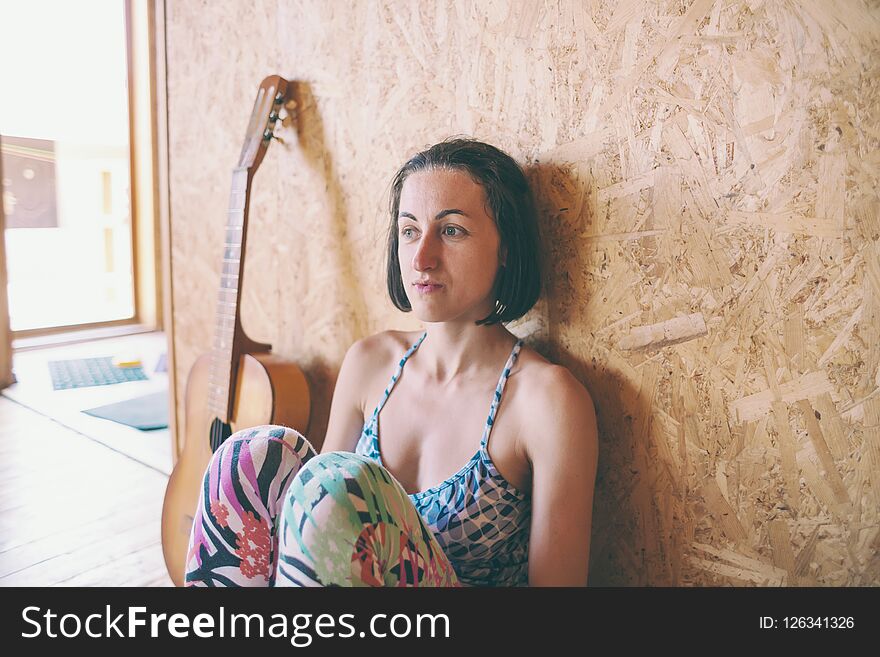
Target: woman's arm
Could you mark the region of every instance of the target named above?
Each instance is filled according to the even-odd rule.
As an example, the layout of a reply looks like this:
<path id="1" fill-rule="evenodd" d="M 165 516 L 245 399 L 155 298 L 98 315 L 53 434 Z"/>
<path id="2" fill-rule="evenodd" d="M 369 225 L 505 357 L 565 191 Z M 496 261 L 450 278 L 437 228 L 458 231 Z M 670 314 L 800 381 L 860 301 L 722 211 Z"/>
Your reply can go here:
<path id="1" fill-rule="evenodd" d="M 587 586 L 594 490 L 598 460 L 598 433 L 594 406 L 589 392 L 567 369 L 555 365 L 546 375 L 549 380 L 536 382 L 534 399 L 536 406 L 524 434 L 524 444 L 532 465 L 532 513 L 529 555 L 529 586 Z"/>
<path id="2" fill-rule="evenodd" d="M 363 396 L 368 352 L 372 338 L 365 338 L 354 343 L 345 354 L 335 386 L 325 439 L 321 447 L 321 454 L 333 451 L 341 451 L 354 452 L 364 424 L 364 401 Z"/>

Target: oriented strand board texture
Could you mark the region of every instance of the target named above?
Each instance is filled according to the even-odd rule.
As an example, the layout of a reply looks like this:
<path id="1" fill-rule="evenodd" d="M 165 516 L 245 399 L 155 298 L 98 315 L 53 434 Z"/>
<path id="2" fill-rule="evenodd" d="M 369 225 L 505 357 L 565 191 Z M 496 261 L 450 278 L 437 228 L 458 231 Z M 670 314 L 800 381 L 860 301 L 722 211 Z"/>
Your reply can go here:
<path id="1" fill-rule="evenodd" d="M 281 0 L 229 3 L 168 3 L 168 54 L 175 329 L 180 421 L 185 377 L 195 357 L 209 346 L 228 187 L 258 81 L 274 71 L 297 81 L 299 111 L 282 144 L 273 144 L 254 183 L 244 283 L 243 316 L 248 333 L 301 364 L 316 391 L 310 438 L 321 443 L 340 360 L 353 340 L 386 328 L 418 329 L 416 319 L 396 312 L 384 292 L 383 251 L 387 191 L 393 171 L 414 151 L 456 132 L 497 143 L 527 165 L 538 196 L 548 267 L 547 294 L 517 331 L 547 357 L 570 368 L 592 392 L 599 411 L 601 450 L 593 528 L 592 585 L 880 585 L 880 207 L 877 196 L 880 129 L 880 11 L 874 2 L 644 1 L 333 2 Z"/>

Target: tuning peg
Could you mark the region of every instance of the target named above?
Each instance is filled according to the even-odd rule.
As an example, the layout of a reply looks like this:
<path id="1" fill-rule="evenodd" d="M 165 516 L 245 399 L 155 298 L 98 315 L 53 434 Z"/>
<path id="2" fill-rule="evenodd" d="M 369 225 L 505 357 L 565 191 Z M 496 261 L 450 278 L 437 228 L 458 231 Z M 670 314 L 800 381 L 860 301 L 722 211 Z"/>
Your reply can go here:
<path id="1" fill-rule="evenodd" d="M 263 134 L 263 141 L 267 141 L 271 139 L 274 139 L 283 144 L 285 143 L 283 139 L 275 135 L 271 129 L 266 129 Z"/>
<path id="2" fill-rule="evenodd" d="M 269 115 L 268 120 L 269 118 L 269 122 L 273 124 L 277 121 L 279 117 L 279 113 L 278 112 L 273 110 Z"/>
<path id="3" fill-rule="evenodd" d="M 274 104 L 279 105 L 281 104 L 284 99 L 284 94 L 280 93 L 277 93 L 274 99 Z"/>

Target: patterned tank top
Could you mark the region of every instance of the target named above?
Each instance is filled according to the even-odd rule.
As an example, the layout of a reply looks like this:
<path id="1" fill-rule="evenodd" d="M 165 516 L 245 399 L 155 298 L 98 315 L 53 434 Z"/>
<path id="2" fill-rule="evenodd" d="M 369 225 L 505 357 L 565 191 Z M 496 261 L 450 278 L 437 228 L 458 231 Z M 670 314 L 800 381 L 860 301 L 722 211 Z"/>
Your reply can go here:
<path id="1" fill-rule="evenodd" d="M 531 511 L 531 494 L 514 488 L 497 470 L 487 450 L 487 444 L 507 379 L 523 344 L 520 338 L 513 348 L 498 382 L 478 451 L 460 470 L 440 484 L 409 496 L 451 563 L 462 584 L 466 586 L 528 586 L 528 557 Z M 365 424 L 355 449 L 356 453 L 382 464 L 378 432 L 378 416 L 398 379 L 407 360 L 427 336 L 425 331 L 404 355 L 371 418 Z"/>

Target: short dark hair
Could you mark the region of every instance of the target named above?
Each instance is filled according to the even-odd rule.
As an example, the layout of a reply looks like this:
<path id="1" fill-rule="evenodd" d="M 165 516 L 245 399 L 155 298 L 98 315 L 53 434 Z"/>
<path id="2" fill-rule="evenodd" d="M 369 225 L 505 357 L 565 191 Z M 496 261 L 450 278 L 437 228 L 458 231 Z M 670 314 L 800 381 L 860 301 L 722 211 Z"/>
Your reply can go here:
<path id="1" fill-rule="evenodd" d="M 397 228 L 400 199 L 404 182 L 412 174 L 420 171 L 441 169 L 463 171 L 483 187 L 493 217 L 500 235 L 501 245 L 507 249 L 506 263 L 499 270 L 495 283 L 495 307 L 486 318 L 476 321 L 477 325 L 511 322 L 525 315 L 535 304 L 541 293 L 542 270 L 540 236 L 535 202 L 525 174 L 513 158 L 494 146 L 469 138 L 453 137 L 434 145 L 412 157 L 398 170 L 391 185 L 390 202 L 390 221 L 387 244 L 387 288 L 392 301 L 399 310 L 410 312 L 411 308 L 401 276 L 398 255 L 399 238 Z"/>

